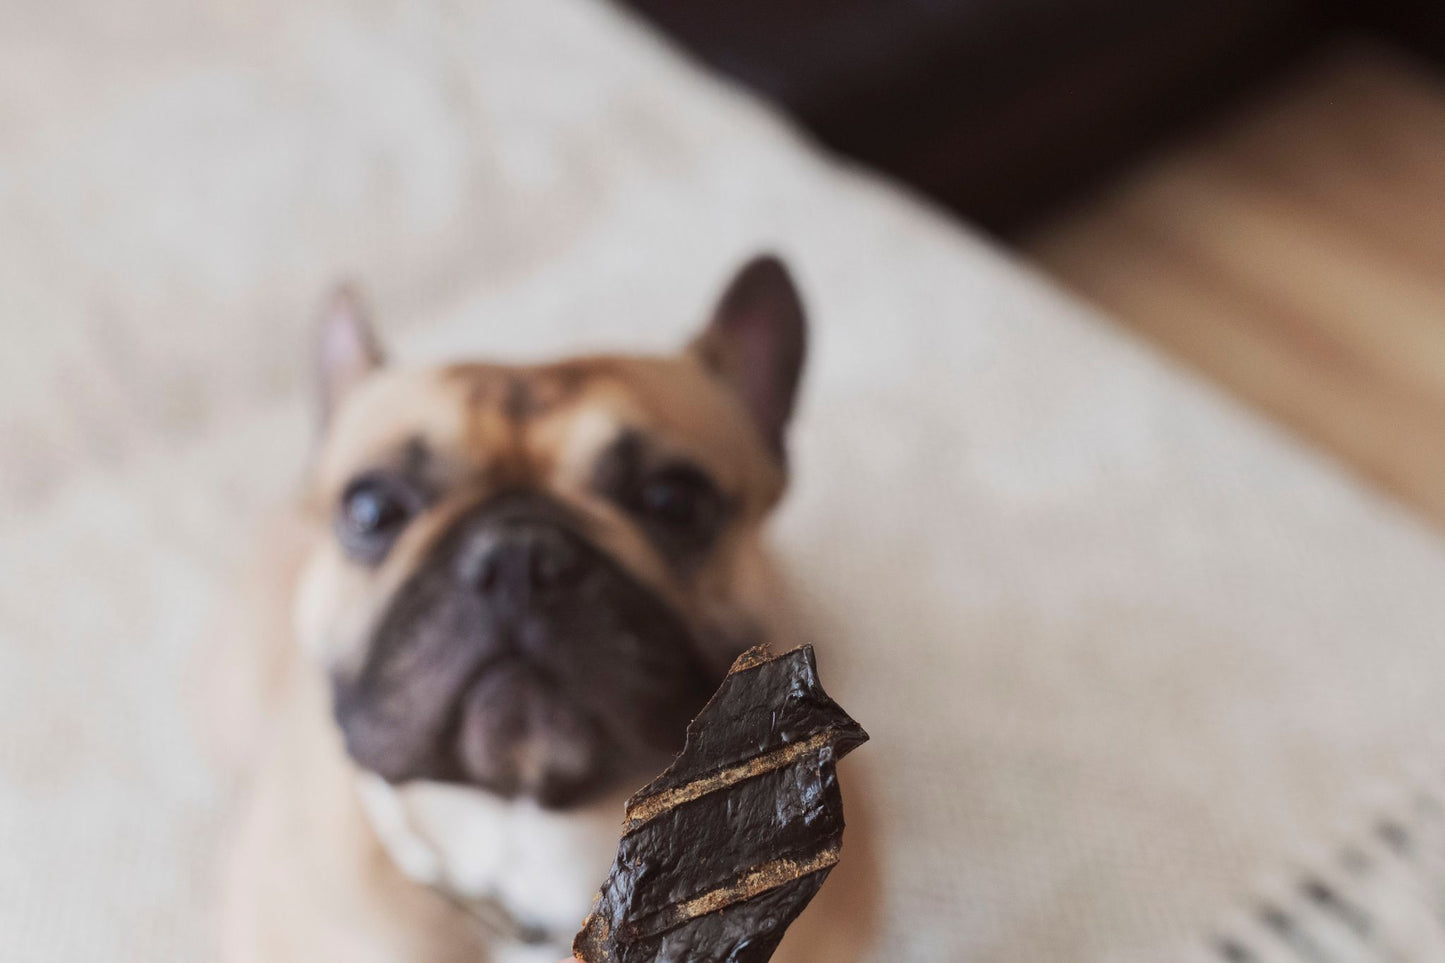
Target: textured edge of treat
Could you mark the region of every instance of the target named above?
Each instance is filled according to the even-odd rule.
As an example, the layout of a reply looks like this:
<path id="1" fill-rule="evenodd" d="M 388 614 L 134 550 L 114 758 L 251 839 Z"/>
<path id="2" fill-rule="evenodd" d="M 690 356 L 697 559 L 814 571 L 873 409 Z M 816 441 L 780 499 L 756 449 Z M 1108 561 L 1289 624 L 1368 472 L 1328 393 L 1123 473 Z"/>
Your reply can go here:
<path id="1" fill-rule="evenodd" d="M 668 768 L 627 802 L 622 835 L 623 839 L 672 809 L 790 765 L 805 756 L 831 749 L 830 765 L 870 738 L 864 729 L 825 694 L 818 679 L 812 645 L 803 645 L 779 654 L 766 645 L 752 647 L 737 657 L 722 685 L 689 725 L 686 745 Z M 785 742 L 756 756 L 720 765 L 676 785 L 667 782 L 688 759 L 703 728 L 697 724 L 708 716 L 736 676 L 790 658 L 801 658 L 818 692 L 836 712 L 838 719 L 796 742 Z M 812 876 L 824 880 L 841 856 L 841 828 L 838 835 L 811 853 L 786 855 L 750 868 L 738 878 L 693 897 L 649 919 L 646 929 L 655 934 L 682 927 L 701 917 L 717 913 Z M 614 877 L 612 872 L 594 900 L 594 907 L 574 940 L 573 953 L 589 963 L 613 963 L 616 959 L 609 946 L 614 921 L 602 913 L 604 897 Z"/>

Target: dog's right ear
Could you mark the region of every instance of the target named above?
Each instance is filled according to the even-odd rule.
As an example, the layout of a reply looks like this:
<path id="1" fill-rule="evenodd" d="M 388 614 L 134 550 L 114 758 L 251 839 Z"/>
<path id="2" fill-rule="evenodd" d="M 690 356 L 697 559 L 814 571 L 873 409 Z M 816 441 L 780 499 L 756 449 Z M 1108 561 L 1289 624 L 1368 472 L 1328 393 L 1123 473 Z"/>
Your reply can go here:
<path id="1" fill-rule="evenodd" d="M 692 342 L 691 350 L 704 366 L 729 386 L 746 408 L 767 444 L 780 459 L 784 457 L 784 435 L 793 410 L 806 352 L 807 332 L 804 307 L 787 268 L 777 256 L 761 255 L 746 263 L 725 289 L 705 330 Z"/>
<path id="2" fill-rule="evenodd" d="M 322 428 L 328 427 L 345 396 L 368 376 L 384 365 L 384 356 L 373 332 L 367 312 L 357 291 L 350 285 L 341 285 L 334 290 L 328 300 L 318 326 L 315 361 Z"/>

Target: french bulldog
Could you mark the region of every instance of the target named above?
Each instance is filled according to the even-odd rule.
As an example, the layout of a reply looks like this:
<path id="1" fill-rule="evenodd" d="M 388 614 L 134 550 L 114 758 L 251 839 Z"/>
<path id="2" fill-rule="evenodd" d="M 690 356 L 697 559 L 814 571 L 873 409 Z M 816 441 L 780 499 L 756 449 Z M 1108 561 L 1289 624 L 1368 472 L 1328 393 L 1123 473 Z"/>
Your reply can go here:
<path id="1" fill-rule="evenodd" d="M 355 295 L 340 292 L 320 324 L 318 376 L 322 429 L 298 504 L 264 555 L 260 581 L 229 626 L 218 698 L 249 786 L 228 859 L 221 940 L 227 963 L 553 963 L 567 951 L 615 852 L 625 800 L 679 751 L 688 724 L 742 651 L 760 641 L 790 648 L 797 636 L 764 547 L 763 525 L 785 492 L 786 436 L 805 357 L 806 326 L 799 294 L 780 260 L 761 256 L 739 270 L 699 335 L 677 355 L 586 357 L 533 366 L 468 363 L 417 369 L 387 366 Z M 871 913 L 867 852 L 853 808 L 844 862 L 780 949 L 778 959 L 847 961 L 859 953 Z"/>

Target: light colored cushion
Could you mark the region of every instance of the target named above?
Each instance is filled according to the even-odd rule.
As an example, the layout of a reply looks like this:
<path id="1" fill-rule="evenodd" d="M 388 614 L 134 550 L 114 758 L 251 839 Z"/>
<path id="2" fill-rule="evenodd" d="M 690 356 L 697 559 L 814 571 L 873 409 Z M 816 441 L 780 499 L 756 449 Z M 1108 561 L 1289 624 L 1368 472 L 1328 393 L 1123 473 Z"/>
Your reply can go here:
<path id="1" fill-rule="evenodd" d="M 184 698 L 206 615 L 256 522 L 297 477 L 309 430 L 299 389 L 308 312 L 333 274 L 351 269 L 376 291 L 384 327 L 409 360 L 473 353 L 522 358 L 597 347 L 665 348 L 684 338 L 735 261 L 760 246 L 778 246 L 795 264 L 815 321 L 815 347 L 795 439 L 797 481 L 776 533 L 818 637 L 824 683 L 874 734 L 844 774 L 875 781 L 885 867 L 880 961 L 1145 959 L 1198 941 L 1259 882 L 1323 857 L 1381 787 L 1406 786 L 1417 760 L 1439 760 L 1445 687 L 1445 555 L 1416 522 L 1136 345 L 983 242 L 884 185 L 823 161 L 756 105 L 709 80 L 607 6 L 579 0 L 247 5 L 150 0 L 98 7 L 73 0 L 19 13 L 0 35 L 0 392 L 0 493 L 11 508 L 0 521 L 0 926 L 7 961 L 209 959 L 207 891 L 228 792 L 199 753 Z"/>

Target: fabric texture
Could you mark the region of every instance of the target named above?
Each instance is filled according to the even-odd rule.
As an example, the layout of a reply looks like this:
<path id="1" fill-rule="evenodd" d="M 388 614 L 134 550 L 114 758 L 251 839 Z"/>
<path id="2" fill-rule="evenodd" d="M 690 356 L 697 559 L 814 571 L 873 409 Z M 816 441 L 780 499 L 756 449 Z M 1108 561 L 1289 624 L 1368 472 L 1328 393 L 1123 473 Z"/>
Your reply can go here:
<path id="1" fill-rule="evenodd" d="M 232 789 L 208 764 L 195 735 L 192 667 L 206 645 L 205 622 L 259 522 L 295 482 L 309 442 L 305 349 L 312 309 L 335 276 L 356 275 L 373 291 L 385 338 L 410 362 L 474 354 L 517 360 L 597 348 L 662 349 L 682 343 L 735 263 L 758 248 L 778 248 L 794 265 L 815 323 L 794 447 L 795 481 L 775 536 L 811 625 L 824 684 L 874 737 L 843 764 L 843 778 L 871 782 L 884 871 L 878 961 L 1158 960 L 1169 952 L 1217 954 L 1233 912 L 1255 914 L 1260 888 L 1334 855 L 1371 826 L 1385 786 L 1402 793 L 1440 755 L 1445 684 L 1445 554 L 1432 534 L 1316 457 L 1126 339 L 1021 266 L 911 198 L 819 157 L 758 105 L 710 80 L 609 6 L 585 0 L 262 2 L 246 5 L 149 0 L 103 5 L 66 1 L 5 11 L 0 37 L 0 497 L 0 895 L 0 949 L 11 962 L 210 960 L 212 865 Z"/>

